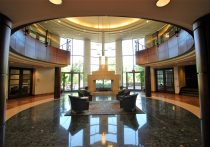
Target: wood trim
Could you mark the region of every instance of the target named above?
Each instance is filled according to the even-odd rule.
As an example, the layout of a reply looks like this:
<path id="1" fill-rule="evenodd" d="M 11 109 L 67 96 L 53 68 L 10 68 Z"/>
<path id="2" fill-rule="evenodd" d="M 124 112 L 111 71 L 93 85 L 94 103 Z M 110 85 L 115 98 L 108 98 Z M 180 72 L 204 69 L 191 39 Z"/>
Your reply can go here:
<path id="1" fill-rule="evenodd" d="M 69 65 L 70 63 L 70 52 L 68 51 L 62 50 L 51 46 L 47 46 L 43 43 L 33 38 L 28 35 L 25 35 L 23 31 L 22 32 L 21 30 L 16 32 L 11 36 L 10 45 L 10 51 L 19 55 L 27 57 L 31 59 L 36 60 L 48 62 L 56 64 Z"/>
<path id="2" fill-rule="evenodd" d="M 183 55 L 189 52 L 193 49 L 194 43 L 193 37 L 187 32 L 183 30 L 181 30 L 177 37 L 176 35 L 171 38 L 167 41 L 163 43 L 158 47 L 156 46 L 139 51 L 136 51 L 136 64 L 141 65 L 148 65 L 153 63 L 172 59 Z"/>

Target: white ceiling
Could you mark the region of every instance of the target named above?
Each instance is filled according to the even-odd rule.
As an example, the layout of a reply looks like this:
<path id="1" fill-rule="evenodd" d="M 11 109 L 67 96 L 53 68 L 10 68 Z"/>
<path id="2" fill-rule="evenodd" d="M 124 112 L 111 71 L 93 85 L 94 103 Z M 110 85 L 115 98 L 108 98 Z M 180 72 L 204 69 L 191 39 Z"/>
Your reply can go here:
<path id="1" fill-rule="evenodd" d="M 129 39 L 144 38 L 146 34 L 147 35 L 155 32 L 160 29 L 167 24 L 163 23 L 154 21 L 149 21 L 142 19 L 136 19 L 121 17 L 111 17 L 105 16 L 107 17 L 98 16 L 100 17 L 83 17 L 71 18 L 71 20 L 75 19 L 80 23 L 75 23 L 66 19 L 58 19 L 37 23 L 40 25 L 45 29 L 61 37 L 67 38 L 82 39 L 90 39 L 91 41 L 98 42 L 102 42 L 102 31 L 104 34 L 105 42 L 111 42 L 115 41 L 119 39 Z M 95 26 L 100 26 L 100 28 L 95 28 Z"/>
<path id="2" fill-rule="evenodd" d="M 72 17 L 85 16 L 122 16 L 136 18 L 143 18 L 157 20 L 174 24 L 181 26 L 187 29 L 192 30 L 192 25 L 194 21 L 200 17 L 210 13 L 210 0 L 171 0 L 170 4 L 165 7 L 161 8 L 156 7 L 157 0 L 63 0 L 63 4 L 58 6 L 52 4 L 47 0 L 0 0 L 0 12 L 8 17 L 12 20 L 13 24 L 13 28 L 26 24 L 43 20 L 58 18 Z"/>

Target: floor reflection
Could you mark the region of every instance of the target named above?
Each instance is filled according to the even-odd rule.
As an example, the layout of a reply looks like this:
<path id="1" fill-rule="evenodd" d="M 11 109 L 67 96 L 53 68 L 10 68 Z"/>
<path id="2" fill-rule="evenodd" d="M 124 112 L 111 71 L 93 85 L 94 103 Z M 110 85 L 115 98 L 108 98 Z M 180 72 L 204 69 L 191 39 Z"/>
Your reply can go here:
<path id="1" fill-rule="evenodd" d="M 69 127 L 69 146 L 110 146 L 127 145 L 138 146 L 138 131 L 139 127 L 144 125 L 146 122 L 146 114 L 135 114 L 133 115 L 102 115 L 80 116 L 71 116 L 71 121 Z M 77 141 L 80 140 L 79 142 Z"/>
<path id="2" fill-rule="evenodd" d="M 6 122 L 6 146 L 10 147 L 37 146 L 43 147 L 47 146 L 62 147 L 66 146 L 73 147 L 75 146 L 80 147 L 88 147 L 86 146 L 96 147 L 100 146 L 113 147 L 135 146 L 142 147 L 177 147 L 181 146 L 186 147 L 197 147 L 201 146 L 200 133 L 200 120 L 191 113 L 177 106 L 160 101 L 145 98 L 139 95 L 136 104 L 146 114 L 108 115 L 85 115 L 63 116 L 70 108 L 68 94 L 66 94 L 59 100 L 58 100 L 33 107 L 17 114 Z"/>

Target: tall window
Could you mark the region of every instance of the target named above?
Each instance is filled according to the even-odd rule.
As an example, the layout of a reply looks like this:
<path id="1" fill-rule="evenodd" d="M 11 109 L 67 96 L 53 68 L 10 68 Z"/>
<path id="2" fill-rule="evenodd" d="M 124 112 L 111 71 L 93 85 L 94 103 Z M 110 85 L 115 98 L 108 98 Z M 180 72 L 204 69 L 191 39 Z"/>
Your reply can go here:
<path id="1" fill-rule="evenodd" d="M 139 49 L 137 50 L 143 49 L 144 45 L 144 39 L 137 39 L 133 40 L 123 40 L 122 43 L 122 48 L 123 64 L 123 86 L 126 87 L 126 72 L 138 71 L 143 71 L 144 69 L 136 64 L 136 59 L 135 52 L 137 47 Z M 135 76 L 136 80 L 133 79 L 133 74 L 128 74 L 127 79 L 128 77 L 127 81 L 128 83 L 130 80 L 131 84 L 133 81 L 139 81 L 143 78 L 141 77 L 136 77 Z"/>
<path id="2" fill-rule="evenodd" d="M 108 57 L 108 70 L 111 71 L 115 71 L 116 69 L 116 55 L 115 46 L 115 42 L 111 42 L 113 43 L 105 43 L 105 56 Z"/>
<path id="3" fill-rule="evenodd" d="M 91 73 L 93 71 L 97 71 L 99 68 L 99 57 L 101 56 L 102 52 L 102 44 L 101 43 L 91 42 Z"/>
<path id="4" fill-rule="evenodd" d="M 102 54 L 102 44 L 100 43 L 91 42 L 91 72 L 93 71 L 97 71 L 99 68 L 99 58 Z M 105 47 L 104 52 L 105 56 L 108 57 L 108 70 L 113 71 L 115 71 L 116 68 L 115 55 L 116 57 L 115 52 L 115 42 L 111 42 L 113 43 L 105 43 Z"/>
<path id="5" fill-rule="evenodd" d="M 72 46 L 70 52 L 71 50 L 71 65 L 65 66 L 67 67 L 62 68 L 63 77 L 62 78 L 62 86 L 64 90 L 76 90 L 83 86 L 83 79 L 84 75 L 83 71 L 84 55 L 84 42 L 85 41 L 81 40 L 72 39 L 71 42 L 72 42 Z M 64 47 L 64 42 L 68 42 L 69 38 L 68 40 L 62 39 L 61 43 Z"/>

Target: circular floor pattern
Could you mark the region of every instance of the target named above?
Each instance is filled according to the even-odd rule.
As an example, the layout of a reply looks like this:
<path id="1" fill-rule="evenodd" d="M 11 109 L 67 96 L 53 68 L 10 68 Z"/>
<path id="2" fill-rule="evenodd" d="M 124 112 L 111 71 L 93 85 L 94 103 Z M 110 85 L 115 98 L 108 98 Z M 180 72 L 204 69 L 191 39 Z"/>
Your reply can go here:
<path id="1" fill-rule="evenodd" d="M 150 99 L 143 97 L 138 97 L 137 102 L 137 106 L 146 114 L 122 115 L 109 115 L 69 116 L 63 116 L 70 108 L 68 99 L 65 95 L 60 101 L 53 101 L 39 105 L 23 111 L 10 118 L 6 123 L 5 146 L 10 147 L 62 147 L 85 146 L 83 147 L 91 146 L 96 147 L 100 146 L 117 147 L 129 146 L 152 147 L 197 147 L 201 146 L 200 121 L 196 116 L 180 107 L 161 101 Z"/>

